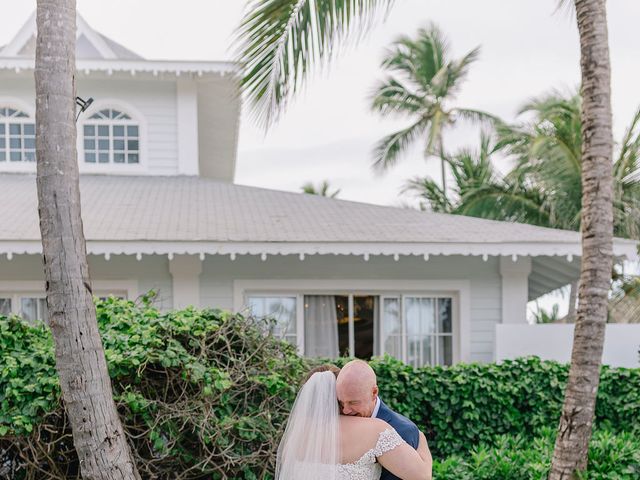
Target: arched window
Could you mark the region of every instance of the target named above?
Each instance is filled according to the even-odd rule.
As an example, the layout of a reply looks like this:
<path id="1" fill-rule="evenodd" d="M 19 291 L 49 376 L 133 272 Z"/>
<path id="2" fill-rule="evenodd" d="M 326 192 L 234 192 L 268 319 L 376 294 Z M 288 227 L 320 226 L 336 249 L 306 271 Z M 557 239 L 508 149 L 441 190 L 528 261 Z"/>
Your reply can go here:
<path id="1" fill-rule="evenodd" d="M 20 110 L 8 107 L 0 107 L 0 162 L 10 161 L 11 162 L 31 162 L 35 161 L 35 124 L 28 114 Z"/>
<path id="2" fill-rule="evenodd" d="M 116 109 L 106 108 L 95 113 L 85 122 L 83 130 L 84 136 L 84 162 L 88 164 L 140 164 L 140 141 L 139 124 L 127 114 Z"/>

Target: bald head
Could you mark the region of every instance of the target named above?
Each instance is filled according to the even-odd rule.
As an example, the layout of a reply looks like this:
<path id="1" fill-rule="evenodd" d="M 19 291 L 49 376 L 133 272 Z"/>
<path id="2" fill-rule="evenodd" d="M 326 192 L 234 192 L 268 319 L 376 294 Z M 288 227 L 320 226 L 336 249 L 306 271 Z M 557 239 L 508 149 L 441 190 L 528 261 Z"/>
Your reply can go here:
<path id="1" fill-rule="evenodd" d="M 365 362 L 361 360 L 354 360 L 347 363 L 341 370 L 337 379 L 336 388 L 338 399 L 343 414 L 348 415 L 367 417 L 371 417 L 376 403 L 378 392 L 377 382 L 375 373 L 371 367 Z"/>

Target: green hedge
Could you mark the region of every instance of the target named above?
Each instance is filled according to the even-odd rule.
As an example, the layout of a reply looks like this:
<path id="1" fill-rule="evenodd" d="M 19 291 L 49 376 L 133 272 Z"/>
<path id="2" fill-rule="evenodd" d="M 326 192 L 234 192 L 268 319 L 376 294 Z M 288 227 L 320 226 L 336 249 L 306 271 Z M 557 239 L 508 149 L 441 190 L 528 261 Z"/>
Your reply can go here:
<path id="1" fill-rule="evenodd" d="M 537 437 L 533 439 L 523 435 L 504 435 L 494 438 L 491 446 L 479 445 L 464 455 L 455 455 L 442 459 L 435 458 L 433 475 L 436 480 L 543 480 L 547 478 L 551 462 L 555 439 L 555 428 L 542 428 Z M 640 476 L 640 437 L 631 433 L 622 433 L 614 434 L 608 431 L 596 430 L 590 443 L 588 471 L 581 477 L 590 480 L 637 480 Z"/>
<path id="2" fill-rule="evenodd" d="M 117 402 L 144 478 L 175 479 L 175 472 L 189 472 L 188 479 L 233 478 L 266 478 L 273 467 L 274 451 L 301 378 L 312 363 L 297 356 L 292 346 L 263 335 L 253 321 L 217 310 L 184 310 L 160 314 L 147 299 L 141 303 L 112 299 L 97 303 L 98 319 Z M 499 448 L 500 435 L 532 441 L 546 429 L 556 429 L 568 370 L 566 366 L 533 358 L 488 365 L 474 364 L 414 369 L 390 358 L 373 360 L 383 400 L 391 407 L 413 419 L 427 435 L 436 458 L 468 455 L 478 444 Z M 0 479 L 9 464 L 14 470 L 10 478 L 77 478 L 77 462 L 60 397 L 51 338 L 46 328 L 29 326 L 17 318 L 0 317 Z M 617 435 L 640 430 L 640 370 L 603 368 L 598 400 L 596 426 Z"/>

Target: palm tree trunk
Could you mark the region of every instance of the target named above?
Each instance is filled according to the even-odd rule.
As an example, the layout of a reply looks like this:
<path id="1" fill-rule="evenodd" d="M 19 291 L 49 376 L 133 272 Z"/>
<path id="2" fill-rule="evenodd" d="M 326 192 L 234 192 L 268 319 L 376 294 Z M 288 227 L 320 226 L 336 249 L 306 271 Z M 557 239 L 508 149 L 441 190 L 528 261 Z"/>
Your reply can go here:
<path id="1" fill-rule="evenodd" d="M 569 375 L 564 404 L 558 431 L 549 479 L 554 480 L 576 478 L 576 471 L 586 469 L 588 446 L 591 437 L 602 354 L 607 313 L 607 300 L 611 277 L 613 224 L 612 211 L 612 121 L 610 95 L 610 67 L 605 0 L 575 0 L 578 28 L 580 36 L 583 104 L 582 119 L 582 187 L 583 191 L 581 219 L 582 231 L 582 263 L 578 298 L 579 300 Z"/>
<path id="2" fill-rule="evenodd" d="M 442 136 L 440 136 L 439 141 L 439 154 L 441 161 L 441 172 L 442 186 L 443 196 L 446 201 L 447 197 L 446 173 L 446 171 L 444 147 L 443 146 Z"/>
<path id="3" fill-rule="evenodd" d="M 80 209 L 79 177 L 76 153 L 75 88 L 76 0 L 37 0 L 37 38 L 35 75 L 36 95 L 36 126 L 37 186 L 49 322 L 55 344 L 56 362 L 65 408 L 72 427 L 74 444 L 78 455 L 83 478 L 107 480 L 139 478 L 113 399 L 110 380 L 97 324 L 90 283 Z"/>
<path id="4" fill-rule="evenodd" d="M 569 305 L 568 312 L 566 318 L 566 323 L 573 323 L 575 322 L 577 310 L 576 309 L 577 294 L 579 282 L 575 281 L 570 284 Z"/>

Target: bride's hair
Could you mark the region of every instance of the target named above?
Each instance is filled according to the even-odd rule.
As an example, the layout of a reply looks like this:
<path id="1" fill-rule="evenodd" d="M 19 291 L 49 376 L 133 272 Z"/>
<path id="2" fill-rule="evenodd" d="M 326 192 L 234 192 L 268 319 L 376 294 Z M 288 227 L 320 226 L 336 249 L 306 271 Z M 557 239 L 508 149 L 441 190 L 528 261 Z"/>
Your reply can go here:
<path id="1" fill-rule="evenodd" d="M 312 375 L 316 373 L 328 371 L 333 373 L 337 380 L 338 375 L 341 369 L 334 365 L 330 364 L 323 364 L 312 369 L 308 372 L 302 382 L 303 386 L 310 379 Z"/>

